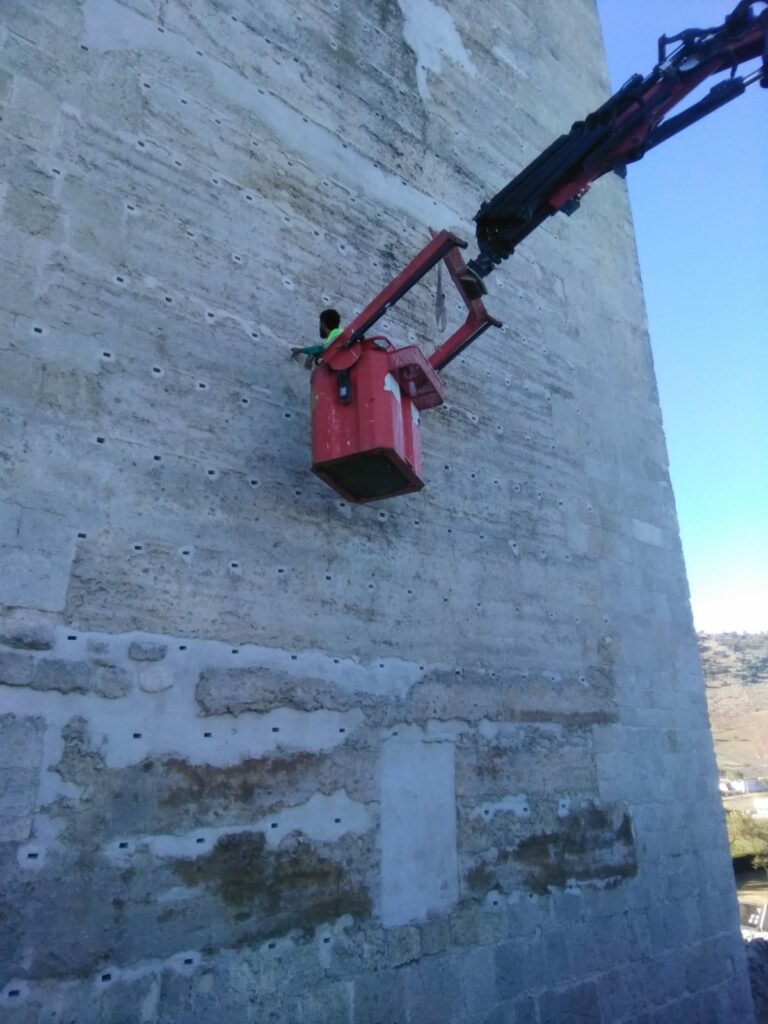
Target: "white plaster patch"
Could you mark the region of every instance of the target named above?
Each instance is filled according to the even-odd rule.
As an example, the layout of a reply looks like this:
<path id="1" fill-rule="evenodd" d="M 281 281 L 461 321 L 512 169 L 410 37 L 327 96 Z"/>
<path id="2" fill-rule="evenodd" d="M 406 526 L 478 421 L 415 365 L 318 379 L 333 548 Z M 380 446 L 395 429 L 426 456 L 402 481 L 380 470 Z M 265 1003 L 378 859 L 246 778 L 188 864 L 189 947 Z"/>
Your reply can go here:
<path id="1" fill-rule="evenodd" d="M 275 847 L 290 833 L 299 832 L 311 839 L 320 842 L 335 842 L 347 833 L 360 834 L 372 828 L 372 815 L 364 804 L 351 800 L 343 789 L 328 795 L 317 793 L 304 804 L 286 807 L 247 826 L 225 825 L 214 828 L 200 828 L 184 834 L 157 834 L 110 841 L 104 848 L 104 852 L 111 860 L 122 863 L 128 860 L 138 851 L 148 850 L 154 857 L 193 859 L 208 854 L 222 836 L 259 832 L 264 833 L 268 846 Z"/>
<path id="2" fill-rule="evenodd" d="M 242 108 L 267 127 L 287 149 L 306 156 L 306 162 L 314 176 L 324 176 L 342 183 L 357 195 L 361 179 L 366 183 L 366 194 L 372 203 L 379 203 L 404 210 L 420 222 L 458 223 L 462 215 L 404 182 L 396 175 L 388 173 L 342 141 L 343 135 L 307 121 L 284 100 L 259 89 L 258 85 L 223 63 L 197 53 L 195 46 L 170 29 L 160 33 L 152 22 L 114 0 L 86 0 L 83 11 L 84 25 L 82 42 L 94 51 L 149 50 L 162 53 L 178 61 L 205 68 L 222 95 Z M 474 72 L 449 15 L 432 4 L 440 27 L 440 42 L 435 44 L 437 57 L 442 47 L 446 55 L 460 63 L 464 62 L 468 71 Z M 423 20 L 417 19 L 416 38 L 426 38 Z M 436 55 L 426 55 L 431 67 L 436 59 Z M 456 54 L 465 55 L 457 61 Z"/>
<path id="3" fill-rule="evenodd" d="M 427 70 L 439 74 L 445 58 L 452 61 L 473 77 L 478 73 L 468 54 L 450 13 L 430 0 L 398 0 L 405 22 L 403 35 L 406 42 L 416 55 L 417 88 L 423 101 L 431 98 L 427 77 Z"/>
<path id="4" fill-rule="evenodd" d="M 486 820 L 491 820 L 499 813 L 511 813 L 522 818 L 529 818 L 531 813 L 529 800 L 526 794 L 509 795 L 498 802 L 486 802 L 475 807 L 471 812 L 471 817 Z"/>
<path id="5" fill-rule="evenodd" d="M 195 764 L 229 767 L 248 757 L 260 757 L 282 750 L 299 750 L 317 753 L 331 750 L 344 743 L 364 722 L 363 711 L 303 711 L 281 706 L 265 713 L 246 711 L 237 714 L 201 715 L 195 693 L 199 670 L 211 667 L 260 668 L 302 678 L 313 677 L 328 681 L 347 691 L 388 695 L 403 694 L 430 668 L 390 658 L 368 664 L 311 651 L 297 654 L 248 644 L 237 648 L 218 641 L 184 639 L 139 632 L 117 635 L 89 632 L 71 632 L 71 628 L 56 627 L 53 649 L 28 655 L 37 660 L 87 661 L 92 655 L 130 674 L 135 683 L 124 697 L 109 699 L 95 693 L 66 693 L 22 687 L 2 687 L 4 711 L 24 716 L 41 714 L 46 721 L 36 806 L 43 809 L 62 796 L 76 803 L 82 795 L 80 786 L 64 780 L 55 769 L 63 754 L 62 728 L 78 716 L 84 718 L 89 738 L 109 768 L 126 768 L 150 757 L 176 756 Z M 25 860 L 22 866 L 34 871 L 58 842 L 63 820 L 39 810 L 34 817 L 34 850 L 39 856 Z M 137 662 L 127 656 L 132 642 L 167 646 L 167 655 L 157 663 Z M 353 828 L 358 817 L 334 814 Z M 278 836 L 285 835 L 285 828 L 278 826 Z"/>
<path id="6" fill-rule="evenodd" d="M 381 816 L 381 912 L 383 924 L 389 927 L 426 919 L 430 914 L 447 914 L 458 901 L 458 886 L 454 749 L 453 743 L 430 742 L 411 734 L 391 737 L 384 742 L 380 766 Z"/>
<path id="7" fill-rule="evenodd" d="M 642 542 L 651 544 L 655 546 L 663 546 L 664 539 L 662 530 L 658 527 L 649 523 L 635 519 L 632 522 L 633 533 L 634 537 Z"/>

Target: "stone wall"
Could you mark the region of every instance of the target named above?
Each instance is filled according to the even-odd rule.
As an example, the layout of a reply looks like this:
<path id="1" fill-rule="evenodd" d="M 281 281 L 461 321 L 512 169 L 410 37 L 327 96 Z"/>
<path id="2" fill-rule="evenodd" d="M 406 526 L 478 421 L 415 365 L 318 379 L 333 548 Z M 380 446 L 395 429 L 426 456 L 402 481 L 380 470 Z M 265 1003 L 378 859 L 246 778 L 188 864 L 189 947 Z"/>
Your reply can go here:
<path id="1" fill-rule="evenodd" d="M 0 1011 L 7 1022 L 446 1024 L 634 1024 L 753 1020 L 624 184 L 613 178 L 597 184 L 577 218 L 551 220 L 491 280 L 488 308 L 504 321 L 446 369 L 447 405 L 423 418 L 427 487 L 420 495 L 352 508 L 309 474 L 307 378 L 287 347 L 315 338 L 317 309 L 333 303 L 348 320 L 425 242 L 429 225 L 470 235 L 474 209 L 608 91 L 592 0 L 470 2 L 311 0 L 275 5 L 233 0 L 5 0 L 0 11 L 0 419 L 0 921 Z M 383 325 L 396 341 L 436 345 L 434 274 Z"/>

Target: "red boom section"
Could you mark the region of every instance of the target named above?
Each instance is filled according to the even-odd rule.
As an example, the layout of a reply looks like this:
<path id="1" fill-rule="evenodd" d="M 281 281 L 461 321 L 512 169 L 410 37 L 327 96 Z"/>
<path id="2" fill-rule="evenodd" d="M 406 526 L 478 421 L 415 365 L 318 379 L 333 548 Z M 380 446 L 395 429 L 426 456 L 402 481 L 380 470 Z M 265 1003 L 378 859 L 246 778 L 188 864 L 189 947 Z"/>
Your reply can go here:
<path id="1" fill-rule="evenodd" d="M 655 81 L 652 75 L 641 85 L 636 99 L 614 122 L 611 141 L 596 151 L 585 161 L 583 170 L 550 196 L 549 205 L 553 211 L 558 211 L 570 200 L 582 197 L 594 181 L 618 165 L 634 161 L 646 151 L 646 141 L 665 116 L 701 84 L 714 75 L 762 55 L 766 44 L 766 30 L 761 20 L 747 30 L 742 37 L 730 41 L 725 40 L 712 58 L 681 75 L 663 75 Z"/>
<path id="2" fill-rule="evenodd" d="M 500 327 L 501 323 L 487 312 L 481 297 L 475 295 L 476 289 L 468 288 L 462 276 L 467 280 L 467 269 L 460 251 L 468 244 L 450 231 L 432 232 L 432 239 L 410 262 L 365 308 L 344 330 L 323 355 L 323 362 L 333 370 L 349 370 L 361 355 L 358 343 L 375 323 L 441 260 L 445 261 L 449 273 L 468 311 L 464 324 L 445 341 L 429 358 L 429 363 L 434 370 L 440 370 L 490 326 Z"/>

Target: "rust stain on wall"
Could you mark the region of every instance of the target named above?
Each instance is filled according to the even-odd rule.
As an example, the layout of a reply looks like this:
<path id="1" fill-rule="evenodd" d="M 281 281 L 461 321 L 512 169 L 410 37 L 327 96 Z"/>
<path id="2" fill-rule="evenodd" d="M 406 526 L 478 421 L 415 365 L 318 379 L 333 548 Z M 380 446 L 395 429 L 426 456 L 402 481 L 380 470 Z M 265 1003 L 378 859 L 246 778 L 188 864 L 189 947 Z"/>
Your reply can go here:
<path id="1" fill-rule="evenodd" d="M 221 837 L 209 855 L 192 860 L 175 859 L 171 867 L 187 886 L 204 886 L 211 890 L 235 913 L 238 920 L 252 916 L 256 931 L 249 936 L 252 940 L 294 931 L 310 932 L 321 923 L 349 914 L 359 919 L 370 917 L 372 904 L 369 892 L 363 885 L 352 883 L 341 865 L 331 858 L 322 854 L 309 842 L 300 838 L 290 838 L 277 850 L 269 849 L 262 833 L 237 833 Z"/>

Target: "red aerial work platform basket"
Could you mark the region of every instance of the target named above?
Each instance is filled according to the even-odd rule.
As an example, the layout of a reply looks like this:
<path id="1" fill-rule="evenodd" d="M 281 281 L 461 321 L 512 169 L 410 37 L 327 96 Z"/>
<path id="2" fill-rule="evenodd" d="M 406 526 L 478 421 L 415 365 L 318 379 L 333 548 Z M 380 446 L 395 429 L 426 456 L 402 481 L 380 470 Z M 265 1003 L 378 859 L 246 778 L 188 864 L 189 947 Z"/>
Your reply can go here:
<path id="1" fill-rule="evenodd" d="M 487 313 L 481 300 L 482 286 L 475 288 L 458 250 L 467 244 L 448 232 L 441 232 L 414 258 L 326 349 L 311 376 L 311 399 L 312 466 L 313 472 L 351 502 L 367 502 L 414 492 L 423 488 L 419 411 L 442 405 L 443 395 L 438 372 L 489 326 L 501 324 Z M 465 323 L 428 358 L 415 345 L 397 349 L 384 337 L 366 337 L 366 331 L 425 275 L 428 270 L 443 259 L 469 311 Z"/>
<path id="2" fill-rule="evenodd" d="M 437 375 L 419 349 L 413 345 L 396 351 L 385 339 L 366 339 L 356 347 L 354 369 L 335 370 L 322 361 L 312 374 L 311 391 L 312 466 L 315 473 L 352 502 L 365 502 L 418 491 L 423 485 L 419 410 L 442 404 L 442 393 Z"/>

